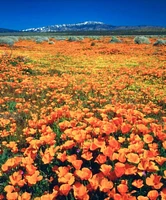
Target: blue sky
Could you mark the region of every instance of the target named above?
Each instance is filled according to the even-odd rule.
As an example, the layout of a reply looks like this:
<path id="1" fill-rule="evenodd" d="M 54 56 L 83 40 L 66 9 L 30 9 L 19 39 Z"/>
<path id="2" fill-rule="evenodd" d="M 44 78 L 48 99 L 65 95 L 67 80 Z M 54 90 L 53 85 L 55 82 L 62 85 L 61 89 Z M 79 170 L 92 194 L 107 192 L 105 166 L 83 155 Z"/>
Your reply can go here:
<path id="1" fill-rule="evenodd" d="M 19 30 L 27 28 L 35 27 L 39 27 L 49 25 L 68 23 L 74 23 L 88 21 L 101 21 L 108 24 L 117 25 L 153 25 L 166 26 L 166 0 L 2 0 L 0 4 L 0 28 L 7 28 Z"/>

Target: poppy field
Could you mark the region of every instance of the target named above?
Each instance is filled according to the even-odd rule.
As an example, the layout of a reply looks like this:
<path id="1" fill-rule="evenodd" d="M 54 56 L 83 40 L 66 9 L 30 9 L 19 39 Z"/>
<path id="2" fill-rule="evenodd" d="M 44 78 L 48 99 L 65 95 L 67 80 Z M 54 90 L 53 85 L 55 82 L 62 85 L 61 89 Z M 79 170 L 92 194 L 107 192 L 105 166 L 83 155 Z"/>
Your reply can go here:
<path id="1" fill-rule="evenodd" d="M 110 37 L 102 37 L 98 39 L 86 38 L 76 41 L 50 39 L 51 43 L 46 41 L 38 43 L 32 40 L 21 39 L 15 42 L 12 48 L 5 45 L 0 46 L 0 181 L 0 199 L 15 200 L 117 200 L 166 200 L 166 56 L 166 45 L 154 46 L 155 38 L 150 38 L 151 44 L 135 44 L 132 37 L 121 37 L 121 43 L 110 43 Z"/>

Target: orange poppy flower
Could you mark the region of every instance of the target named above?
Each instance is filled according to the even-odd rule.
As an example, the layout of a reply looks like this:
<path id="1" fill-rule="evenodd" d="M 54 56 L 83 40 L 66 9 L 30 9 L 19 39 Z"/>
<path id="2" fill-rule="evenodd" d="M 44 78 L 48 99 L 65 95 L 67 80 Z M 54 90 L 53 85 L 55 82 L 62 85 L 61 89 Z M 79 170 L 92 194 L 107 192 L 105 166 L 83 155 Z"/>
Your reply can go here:
<path id="1" fill-rule="evenodd" d="M 83 199 L 88 200 L 89 198 L 88 199 L 89 196 L 87 194 L 88 192 L 86 187 L 82 184 L 78 182 L 76 182 L 73 186 L 74 193 L 74 197 L 77 199 L 85 200 Z"/>
<path id="2" fill-rule="evenodd" d="M 126 163 L 125 166 L 125 174 L 128 175 L 136 174 L 137 170 L 136 166 L 132 165 Z"/>
<path id="3" fill-rule="evenodd" d="M 75 173 L 81 180 L 88 180 L 92 177 L 92 173 L 90 169 L 86 168 L 82 168 L 82 170 L 76 170 Z"/>
<path id="4" fill-rule="evenodd" d="M 149 165 L 149 160 L 147 159 L 141 159 L 140 163 L 138 165 L 138 169 L 143 171 L 147 170 L 147 169 Z"/>
<path id="5" fill-rule="evenodd" d="M 93 151 L 97 149 L 98 149 L 98 147 L 93 141 L 90 146 L 90 150 Z"/>
<path id="6" fill-rule="evenodd" d="M 116 151 L 114 150 L 119 150 L 120 148 L 120 144 L 114 137 L 110 136 L 109 139 L 109 145 L 112 149 L 112 150 Z"/>
<path id="7" fill-rule="evenodd" d="M 13 185 L 7 185 L 6 187 L 5 185 L 4 191 L 8 193 L 13 193 L 11 192 L 15 191 L 15 189 Z"/>
<path id="8" fill-rule="evenodd" d="M 154 138 L 149 134 L 145 134 L 143 137 L 144 142 L 148 144 L 153 142 Z"/>
<path id="9" fill-rule="evenodd" d="M 166 163 L 166 157 L 157 156 L 155 159 L 155 160 L 161 167 L 164 163 L 165 161 Z"/>
<path id="10" fill-rule="evenodd" d="M 66 197 L 71 189 L 71 186 L 68 184 L 62 184 L 59 189 L 59 190 L 63 196 L 64 194 Z"/>
<path id="11" fill-rule="evenodd" d="M 115 166 L 114 170 L 117 177 L 120 177 L 125 174 L 125 164 L 118 162 L 115 164 Z"/>
<path id="12" fill-rule="evenodd" d="M 12 193 L 7 193 L 6 198 L 7 196 L 7 200 L 17 200 L 18 198 L 18 193 L 16 192 L 10 192 Z"/>
<path id="13" fill-rule="evenodd" d="M 80 156 L 86 160 L 91 160 L 93 157 L 91 152 L 88 151 L 84 153 Z"/>
<path id="14" fill-rule="evenodd" d="M 99 186 L 99 181 L 100 179 L 98 174 L 96 174 L 92 176 L 93 177 L 88 180 L 90 184 L 91 188 L 91 189 L 96 190 L 97 190 L 97 189 Z M 103 177 L 103 176 L 102 175 L 102 177 Z"/>
<path id="15" fill-rule="evenodd" d="M 62 153 L 58 153 L 57 158 L 58 159 L 63 162 L 67 160 L 67 158 L 66 151 Z"/>
<path id="16" fill-rule="evenodd" d="M 63 167 L 58 167 L 58 171 L 57 169 L 56 172 L 58 176 L 58 177 L 62 177 L 66 175 L 69 171 L 69 168 L 65 166 Z"/>
<path id="17" fill-rule="evenodd" d="M 126 157 L 127 157 L 128 162 L 134 163 L 137 164 L 140 162 L 140 158 L 139 158 L 138 154 L 134 153 L 128 153 Z"/>
<path id="18" fill-rule="evenodd" d="M 100 191 L 106 192 L 111 191 L 109 190 L 113 188 L 113 182 L 108 180 L 107 178 L 103 178 L 100 182 L 99 187 Z"/>
<path id="19" fill-rule="evenodd" d="M 136 181 L 135 179 L 132 183 L 132 185 L 138 188 L 140 188 L 144 186 L 143 181 L 144 180 L 138 179 Z"/>
<path id="20" fill-rule="evenodd" d="M 108 146 L 101 150 L 101 151 L 104 155 L 110 158 L 112 157 L 113 151 L 112 147 Z"/>
<path id="21" fill-rule="evenodd" d="M 77 159 L 77 155 L 75 154 L 71 155 L 67 155 L 67 161 L 71 163 Z"/>
<path id="22" fill-rule="evenodd" d="M 120 143 L 124 143 L 126 139 L 122 137 L 118 137 L 118 142 Z"/>
<path id="23" fill-rule="evenodd" d="M 65 130 L 67 128 L 71 126 L 70 122 L 66 120 L 62 122 L 61 122 L 58 124 L 61 130 Z"/>
<path id="24" fill-rule="evenodd" d="M 4 171 L 4 172 L 8 170 L 9 168 L 14 167 L 15 167 L 20 164 L 22 157 L 17 157 L 13 158 L 9 158 L 1 167 L 2 171 Z"/>
<path id="25" fill-rule="evenodd" d="M 26 183 L 24 182 L 26 181 L 22 180 L 22 173 L 24 173 L 20 170 L 21 171 L 15 172 L 10 176 L 9 177 L 11 184 L 15 186 L 16 185 L 17 185 L 21 187 Z"/>
<path id="26" fill-rule="evenodd" d="M 149 161 L 149 166 L 148 164 L 147 170 L 151 172 L 154 172 L 159 170 L 159 167 L 157 166 L 155 162 L 151 161 Z"/>
<path id="27" fill-rule="evenodd" d="M 114 117 L 112 120 L 116 126 L 121 126 L 121 125 L 123 122 L 123 118 L 121 117 Z"/>
<path id="28" fill-rule="evenodd" d="M 105 146 L 105 140 L 100 138 L 101 139 L 97 138 L 99 139 L 94 138 L 94 144 L 99 148 L 104 148 Z"/>
<path id="29" fill-rule="evenodd" d="M 150 200 L 156 200 L 159 195 L 158 191 L 156 190 L 152 190 L 148 192 L 147 197 L 149 197 Z"/>
<path id="30" fill-rule="evenodd" d="M 34 160 L 30 157 L 23 157 L 21 160 L 21 166 L 32 165 L 30 164 L 34 163 Z"/>
<path id="31" fill-rule="evenodd" d="M 151 174 L 149 178 L 148 176 L 146 179 L 146 184 L 149 186 L 151 186 L 156 189 L 160 189 L 163 185 L 164 184 L 160 182 L 160 181 L 162 177 L 157 175 L 158 174 Z"/>
<path id="32" fill-rule="evenodd" d="M 26 175 L 25 178 L 30 185 L 34 185 L 39 181 L 43 179 L 43 176 L 39 175 L 41 173 L 37 170 L 33 173 L 35 174 L 30 175 Z"/>
<path id="33" fill-rule="evenodd" d="M 54 198 L 58 195 L 56 194 L 53 193 L 49 194 L 45 194 L 40 197 L 34 198 L 34 200 L 51 200 L 56 199 Z"/>
<path id="34" fill-rule="evenodd" d="M 166 199 L 166 187 L 164 188 L 163 188 L 161 192 L 160 193 L 160 194 L 163 199 L 164 200 Z"/>
<path id="35" fill-rule="evenodd" d="M 31 164 L 27 164 L 26 166 L 26 170 L 28 174 L 29 175 L 30 175 L 34 174 L 37 168 L 36 166 L 35 168 L 35 166 Z"/>
<path id="36" fill-rule="evenodd" d="M 65 142 L 62 146 L 62 148 L 66 149 L 70 149 L 75 146 L 75 142 L 73 140 L 69 140 Z"/>
<path id="37" fill-rule="evenodd" d="M 95 162 L 99 163 L 97 164 L 102 164 L 106 162 L 106 158 L 107 159 L 105 155 L 101 154 L 99 154 L 96 158 Z"/>
<path id="38" fill-rule="evenodd" d="M 116 200 L 124 200 L 123 197 L 119 194 L 114 194 L 113 199 Z"/>
<path id="39" fill-rule="evenodd" d="M 149 200 L 149 198 L 144 196 L 138 196 L 137 199 L 140 200 Z"/>
<path id="40" fill-rule="evenodd" d="M 25 192 L 20 196 L 19 195 L 18 200 L 30 200 L 31 198 L 31 194 L 27 192 Z"/>
<path id="41" fill-rule="evenodd" d="M 123 152 L 119 152 L 117 160 L 118 158 L 119 162 L 125 163 L 126 161 L 126 155 L 125 151 Z"/>
<path id="42" fill-rule="evenodd" d="M 113 133 L 117 131 L 117 126 L 112 122 L 107 122 L 103 123 L 103 125 L 101 129 L 101 131 L 107 135 L 111 135 L 109 134 Z"/>
<path id="43" fill-rule="evenodd" d="M 42 158 L 43 163 L 46 164 L 50 163 L 53 159 L 55 154 L 56 150 L 52 145 L 50 148 L 46 149 L 44 153 L 41 151 L 40 150 L 40 154 Z"/>
<path id="44" fill-rule="evenodd" d="M 72 163 L 72 164 L 75 168 L 75 169 L 79 170 L 81 168 L 83 161 L 81 160 L 74 160 Z"/>
<path id="45" fill-rule="evenodd" d="M 58 181 L 61 183 L 69 183 L 67 184 L 72 185 L 74 183 L 75 179 L 75 178 L 72 173 L 68 173 L 70 172 L 67 173 L 63 176 L 58 178 Z"/>
<path id="46" fill-rule="evenodd" d="M 150 132 L 150 130 L 143 124 L 137 124 L 137 128 L 141 133 L 146 134 Z"/>
<path id="47" fill-rule="evenodd" d="M 9 144 L 5 145 L 9 148 L 10 148 L 13 153 L 14 153 L 18 152 L 17 143 L 13 141 L 10 141 Z"/>
<path id="48" fill-rule="evenodd" d="M 121 127 L 121 131 L 123 134 L 131 132 L 130 131 L 132 126 L 130 124 L 122 123 Z"/>
<path id="49" fill-rule="evenodd" d="M 112 166 L 111 165 L 103 164 L 102 164 L 100 168 L 100 171 L 102 171 L 102 173 L 106 176 L 110 175 L 110 170 L 111 172 Z"/>
<path id="50" fill-rule="evenodd" d="M 125 184 L 122 183 L 118 185 L 117 188 L 118 192 L 122 195 L 125 195 L 123 194 L 127 193 L 128 189 L 128 186 Z"/>
<path id="51" fill-rule="evenodd" d="M 137 200 L 136 197 L 134 197 L 129 194 L 119 194 L 117 193 L 113 195 L 113 199 L 116 200 Z"/>

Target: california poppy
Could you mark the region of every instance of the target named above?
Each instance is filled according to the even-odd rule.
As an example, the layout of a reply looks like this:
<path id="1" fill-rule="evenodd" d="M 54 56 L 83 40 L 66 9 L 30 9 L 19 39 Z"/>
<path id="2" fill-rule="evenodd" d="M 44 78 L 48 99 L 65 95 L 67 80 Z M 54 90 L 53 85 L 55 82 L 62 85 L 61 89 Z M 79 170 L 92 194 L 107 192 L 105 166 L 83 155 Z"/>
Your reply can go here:
<path id="1" fill-rule="evenodd" d="M 100 154 L 96 157 L 95 162 L 96 162 L 100 164 L 102 164 L 106 162 L 106 156 L 102 154 Z"/>
<path id="2" fill-rule="evenodd" d="M 77 199 L 85 200 L 83 199 L 88 200 L 89 199 L 89 195 L 86 193 L 88 192 L 86 187 L 82 184 L 78 182 L 76 182 L 73 186 L 74 193 L 74 197 Z"/>
<path id="3" fill-rule="evenodd" d="M 64 194 L 66 197 L 71 189 L 71 186 L 70 185 L 66 183 L 67 184 L 62 184 L 59 189 L 59 190 L 63 196 Z"/>
<path id="4" fill-rule="evenodd" d="M 162 177 L 156 174 L 151 174 L 149 178 L 148 176 L 146 179 L 146 184 L 149 186 L 151 186 L 155 189 L 160 189 L 163 185 L 162 181 L 161 183 L 160 181 Z"/>
<path id="5" fill-rule="evenodd" d="M 18 200 L 30 200 L 31 199 L 31 195 L 33 194 L 26 192 L 24 192 L 20 197 L 19 195 Z"/>
<path id="6" fill-rule="evenodd" d="M 82 153 L 81 157 L 85 159 L 86 160 L 91 160 L 93 157 L 91 152 L 89 151 Z"/>
<path id="7" fill-rule="evenodd" d="M 166 187 L 165 187 L 161 190 L 160 194 L 163 199 L 164 200 L 166 199 Z"/>
<path id="8" fill-rule="evenodd" d="M 124 173 L 125 175 L 125 164 L 118 162 L 115 164 L 115 166 L 114 170 L 117 177 L 121 177 Z"/>
<path id="9" fill-rule="evenodd" d="M 147 197 L 149 197 L 150 200 L 156 200 L 159 195 L 158 191 L 156 190 L 152 190 L 148 192 Z"/>
<path id="10" fill-rule="evenodd" d="M 80 170 L 76 170 L 75 173 L 81 180 L 88 180 L 92 177 L 92 173 L 90 169 L 83 167 L 85 168 L 83 168 Z"/>
<path id="11" fill-rule="evenodd" d="M 15 191 L 15 189 L 13 185 L 7 185 L 6 187 L 5 185 L 4 191 L 8 193 L 13 193 L 11 192 Z"/>
<path id="12" fill-rule="evenodd" d="M 15 172 L 10 176 L 9 177 L 11 184 L 15 186 L 16 185 L 20 186 L 21 188 L 25 183 L 25 182 L 22 178 L 22 173 L 24 173 L 20 170 L 21 171 Z"/>
<path id="13" fill-rule="evenodd" d="M 69 172 L 67 173 L 63 176 L 59 177 L 58 180 L 60 183 L 69 183 L 67 184 L 72 185 L 74 183 L 75 179 L 74 175 L 71 173 Z"/>
<path id="14" fill-rule="evenodd" d="M 137 164 L 139 163 L 140 159 L 138 155 L 139 154 L 133 153 L 129 153 L 126 155 L 128 162 L 129 162 Z"/>
<path id="15" fill-rule="evenodd" d="M 75 168 L 75 169 L 79 170 L 81 168 L 83 161 L 81 160 L 74 160 L 72 163 L 72 164 Z"/>
<path id="16" fill-rule="evenodd" d="M 149 198 L 141 195 L 136 198 L 139 200 L 149 200 Z"/>
<path id="17" fill-rule="evenodd" d="M 99 186 L 100 191 L 106 192 L 110 191 L 111 188 L 112 190 L 113 186 L 113 182 L 108 180 L 107 178 L 102 178 L 104 179 L 101 179 Z"/>
<path id="18" fill-rule="evenodd" d="M 138 131 L 144 134 L 146 134 L 150 132 L 150 130 L 143 124 L 137 124 L 137 127 Z"/>
<path id="19" fill-rule="evenodd" d="M 153 138 L 154 140 L 153 136 L 152 136 L 149 134 L 145 134 L 143 137 L 144 142 L 148 144 L 153 142 Z"/>
<path id="20" fill-rule="evenodd" d="M 129 133 L 131 129 L 132 126 L 130 124 L 122 123 L 121 128 L 121 132 L 124 134 Z"/>
<path id="21" fill-rule="evenodd" d="M 135 175 L 137 171 L 137 167 L 131 164 L 126 163 L 125 166 L 125 174 L 128 175 L 133 175 L 134 174 Z"/>
<path id="22" fill-rule="evenodd" d="M 66 175 L 69 171 L 69 168 L 65 166 L 63 167 L 59 167 L 56 169 L 55 169 L 58 176 L 58 177 L 62 177 Z"/>
<path id="23" fill-rule="evenodd" d="M 100 172 L 101 170 L 102 172 L 105 176 L 108 176 L 109 175 L 112 168 L 112 166 L 111 165 L 103 164 L 102 164 L 100 168 Z"/>
<path id="24" fill-rule="evenodd" d="M 39 171 L 37 170 L 33 173 L 35 174 L 29 175 L 25 175 L 25 178 L 30 185 L 34 185 L 39 181 L 43 179 L 43 176 L 41 176 Z"/>
<path id="25" fill-rule="evenodd" d="M 122 183 L 118 185 L 117 188 L 118 192 L 122 195 L 124 195 L 126 192 L 127 194 L 128 188 L 127 184 L 124 184 Z"/>
<path id="26" fill-rule="evenodd" d="M 18 198 L 18 193 L 16 192 L 10 192 L 12 193 L 7 193 L 6 198 L 7 196 L 7 200 L 17 200 Z"/>
<path id="27" fill-rule="evenodd" d="M 136 181 L 135 179 L 132 183 L 132 185 L 138 188 L 140 188 L 144 186 L 143 181 L 144 180 L 138 179 Z"/>

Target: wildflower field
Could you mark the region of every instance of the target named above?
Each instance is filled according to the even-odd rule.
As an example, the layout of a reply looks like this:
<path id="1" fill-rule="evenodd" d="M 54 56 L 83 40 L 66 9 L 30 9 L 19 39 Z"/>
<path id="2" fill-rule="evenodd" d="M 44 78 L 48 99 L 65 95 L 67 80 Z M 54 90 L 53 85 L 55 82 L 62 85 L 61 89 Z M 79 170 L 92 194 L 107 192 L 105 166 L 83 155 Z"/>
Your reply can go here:
<path id="1" fill-rule="evenodd" d="M 50 39 L 51 43 L 46 41 L 38 43 L 31 40 L 17 40 L 11 48 L 5 45 L 0 45 L 0 181 L 0 199 L 15 200 L 117 200 L 166 200 L 166 45 L 156 46 L 152 44 L 157 38 L 150 38 L 151 44 L 135 44 L 132 37 L 120 37 L 121 43 L 110 43 L 110 38 L 105 37 L 98 39 L 84 38 L 83 40 L 75 41 Z"/>

